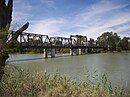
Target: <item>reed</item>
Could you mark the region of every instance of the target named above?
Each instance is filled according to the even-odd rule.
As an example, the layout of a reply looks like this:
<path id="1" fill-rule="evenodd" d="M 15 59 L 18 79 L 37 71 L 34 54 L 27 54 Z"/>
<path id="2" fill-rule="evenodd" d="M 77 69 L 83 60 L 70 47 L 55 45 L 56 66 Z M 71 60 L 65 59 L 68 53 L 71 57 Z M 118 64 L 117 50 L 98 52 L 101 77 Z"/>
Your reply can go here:
<path id="1" fill-rule="evenodd" d="M 16 67 L 12 66 L 7 66 L 5 70 L 6 72 L 3 77 L 2 81 L 0 83 L 0 97 L 130 97 L 130 91 L 126 91 L 124 88 L 118 87 L 112 87 L 112 86 L 107 77 L 106 74 L 104 74 L 99 78 L 100 77 L 96 76 L 97 77 L 89 75 L 87 77 L 87 81 L 85 82 L 77 82 L 72 80 L 72 79 L 58 73 L 51 75 L 46 72 L 37 72 L 33 74 L 31 74 L 27 71 L 24 71 Z M 91 82 L 90 77 L 94 79 L 96 80 Z"/>

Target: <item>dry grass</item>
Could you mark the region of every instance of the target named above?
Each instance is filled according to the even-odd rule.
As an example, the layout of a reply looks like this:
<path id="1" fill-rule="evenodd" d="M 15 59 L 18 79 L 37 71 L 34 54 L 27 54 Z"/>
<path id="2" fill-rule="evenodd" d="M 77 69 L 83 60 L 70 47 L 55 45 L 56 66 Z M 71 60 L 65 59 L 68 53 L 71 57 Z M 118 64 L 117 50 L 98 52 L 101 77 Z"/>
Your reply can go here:
<path id="1" fill-rule="evenodd" d="M 76 82 L 58 73 L 54 74 L 55 75 L 50 75 L 45 72 L 44 73 L 42 72 L 33 74 L 29 74 L 29 73 L 14 67 L 10 69 L 9 70 L 10 66 L 6 69 L 6 73 L 0 83 L 0 97 L 130 97 L 130 93 L 129 91 L 125 91 L 124 89 L 119 87 L 117 88 L 112 88 L 111 84 L 108 80 L 105 74 L 102 75 L 102 77 L 94 82 L 89 81 L 81 83 Z M 15 73 L 11 73 L 14 71 L 15 69 Z"/>

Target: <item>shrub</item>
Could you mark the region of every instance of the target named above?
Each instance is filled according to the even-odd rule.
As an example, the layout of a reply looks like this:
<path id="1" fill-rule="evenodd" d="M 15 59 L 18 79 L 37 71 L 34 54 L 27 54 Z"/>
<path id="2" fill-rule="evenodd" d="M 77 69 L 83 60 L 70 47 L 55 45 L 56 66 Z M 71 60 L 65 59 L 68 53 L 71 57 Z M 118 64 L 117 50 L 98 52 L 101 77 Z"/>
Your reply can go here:
<path id="1" fill-rule="evenodd" d="M 30 74 L 30 73 L 26 71 L 26 72 L 16 67 L 12 66 L 7 66 L 5 71 L 6 71 L 5 75 L 4 75 L 2 80 L 0 83 L 0 97 L 130 97 L 130 91 L 125 91 L 125 89 L 118 87 L 120 88 L 115 88 L 111 86 L 111 84 L 108 80 L 106 74 L 104 74 L 97 80 L 93 81 L 93 82 L 89 80 L 85 82 L 82 82 L 82 83 L 74 81 L 71 79 L 58 73 L 52 75 L 48 74 L 45 72 L 37 72 L 33 74 Z M 95 79 L 97 78 L 93 76 L 94 80 Z M 14 71 L 16 72 L 13 72 Z"/>

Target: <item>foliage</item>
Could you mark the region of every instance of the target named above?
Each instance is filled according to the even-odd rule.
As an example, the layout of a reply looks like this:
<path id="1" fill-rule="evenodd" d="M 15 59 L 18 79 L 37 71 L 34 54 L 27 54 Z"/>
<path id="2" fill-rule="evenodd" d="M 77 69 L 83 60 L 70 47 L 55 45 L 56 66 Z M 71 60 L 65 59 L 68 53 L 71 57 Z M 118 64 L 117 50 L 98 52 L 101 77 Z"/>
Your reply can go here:
<path id="1" fill-rule="evenodd" d="M 7 34 L 6 33 L 8 32 L 1 30 L 0 31 L 0 81 L 4 73 L 3 67 L 4 69 L 6 59 L 9 57 L 7 52 L 5 48 L 6 46 L 6 41 L 5 43 L 6 38 L 5 38 Z"/>
<path id="2" fill-rule="evenodd" d="M 60 53 L 69 53 L 71 51 L 69 49 L 63 48 L 61 50 L 60 48 Z"/>
<path id="3" fill-rule="evenodd" d="M 113 32 L 106 32 L 102 34 L 102 35 L 97 38 L 97 43 L 101 46 L 105 48 L 107 50 L 116 50 L 117 45 L 120 39 L 120 36 L 119 38 L 115 32 L 113 35 Z"/>
<path id="4" fill-rule="evenodd" d="M 129 38 L 130 37 L 123 37 L 122 41 L 121 39 L 122 49 L 124 50 L 128 50 L 129 48 L 129 40 L 128 42 Z"/>
<path id="5" fill-rule="evenodd" d="M 2 30 L 4 29 L 0 29 L 0 37 L 1 41 L 6 42 L 8 34 L 8 30 L 6 29 Z"/>
<path id="6" fill-rule="evenodd" d="M 19 29 L 14 33 L 13 34 L 11 38 L 8 42 L 7 44 L 7 42 L 8 36 L 7 38 L 8 34 L 8 33 L 12 19 L 13 2 L 13 1 L 14 0 L 0 0 L 0 81 L 4 73 L 4 71 L 5 63 L 9 56 L 8 57 L 8 52 L 6 51 L 8 47 L 14 47 L 12 46 L 17 45 L 17 39 L 20 34 L 25 30 L 28 28 L 29 24 L 28 22 Z"/>
<path id="7" fill-rule="evenodd" d="M 28 72 L 26 72 L 16 67 L 8 66 L 7 66 L 5 75 L 4 75 L 2 80 L 0 83 L 0 96 L 3 97 L 129 97 L 130 95 L 130 91 L 127 91 L 122 88 L 118 87 L 114 88 L 108 80 L 106 74 L 103 74 L 98 80 L 95 76 L 88 75 L 87 77 L 88 81 L 80 83 L 81 82 L 76 82 L 69 78 L 58 73 L 52 75 L 48 74 L 45 72 L 39 72 L 32 74 L 31 74 Z M 91 78 L 95 79 L 95 81 L 90 81 L 89 78 L 91 76 Z"/>
<path id="8" fill-rule="evenodd" d="M 121 37 L 116 34 L 118 33 L 108 32 L 104 32 L 102 35 L 97 38 L 97 42 L 100 46 L 104 48 L 104 50 L 115 51 L 121 51 L 123 49 L 124 50 L 128 50 L 129 48 L 129 44 L 130 44 L 128 40 L 130 39 L 127 37 L 122 38 L 124 39 L 119 38 Z"/>
<path id="9" fill-rule="evenodd" d="M 28 53 L 32 54 L 43 53 L 44 52 L 43 49 L 35 49 L 37 48 L 33 49 Z"/>
<path id="10" fill-rule="evenodd" d="M 0 0 L 0 81 L 4 73 L 4 69 L 3 71 L 4 68 L 6 59 L 9 57 L 7 52 L 6 49 L 6 43 L 8 32 L 12 19 L 12 12 L 13 0 L 8 0 L 6 5 L 6 0 Z"/>

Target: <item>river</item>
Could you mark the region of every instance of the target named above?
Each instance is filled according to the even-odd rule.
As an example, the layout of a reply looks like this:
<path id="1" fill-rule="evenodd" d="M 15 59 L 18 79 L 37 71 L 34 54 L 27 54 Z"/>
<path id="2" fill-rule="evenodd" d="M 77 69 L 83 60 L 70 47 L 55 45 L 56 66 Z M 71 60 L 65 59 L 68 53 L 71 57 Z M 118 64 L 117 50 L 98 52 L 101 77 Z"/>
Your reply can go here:
<path id="1" fill-rule="evenodd" d="M 43 58 L 43 54 L 14 54 L 10 55 L 10 57 L 7 62 L 8 64 L 12 64 L 21 68 L 25 70 L 29 70 L 30 72 L 39 71 L 46 71 L 49 73 L 54 73 L 58 72 L 71 78 L 78 81 L 85 81 L 88 75 L 88 74 L 93 75 L 95 76 L 96 74 L 100 75 L 104 73 L 106 73 L 107 74 L 110 81 L 115 85 L 120 85 L 130 89 L 130 53 L 100 53 L 96 54 L 91 54 L 74 56 L 64 55 L 57 55 L 56 58 L 51 58 L 45 59 Z"/>

